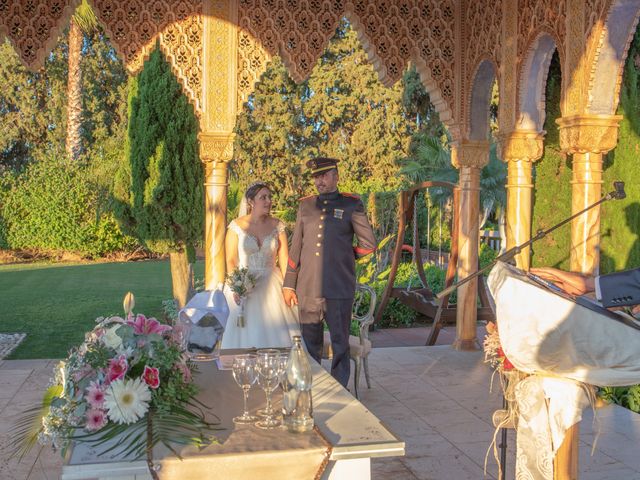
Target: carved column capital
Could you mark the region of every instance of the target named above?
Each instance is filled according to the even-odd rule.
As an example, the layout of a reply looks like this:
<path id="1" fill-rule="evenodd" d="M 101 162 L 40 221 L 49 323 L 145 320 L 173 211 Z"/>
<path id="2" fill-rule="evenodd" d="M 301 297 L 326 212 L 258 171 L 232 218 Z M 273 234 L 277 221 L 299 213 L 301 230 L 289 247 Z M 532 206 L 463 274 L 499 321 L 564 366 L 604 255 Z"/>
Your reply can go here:
<path id="1" fill-rule="evenodd" d="M 451 153 L 451 160 L 454 167 L 459 169 L 462 167 L 469 167 L 481 169 L 488 164 L 489 158 L 489 141 L 474 141 L 464 140 L 459 142 L 455 142 L 452 146 Z"/>
<path id="2" fill-rule="evenodd" d="M 200 158 L 203 163 L 208 163 L 229 162 L 233 157 L 233 153 L 235 133 L 225 132 L 202 132 L 197 135 L 200 143 Z"/>
<path id="3" fill-rule="evenodd" d="M 498 135 L 498 155 L 504 162 L 515 161 L 521 161 L 534 162 L 542 157 L 544 148 L 544 136 L 546 132 L 540 132 L 533 130 L 518 130 L 508 133 Z"/>
<path id="4" fill-rule="evenodd" d="M 583 114 L 559 118 L 556 121 L 560 130 L 560 146 L 563 152 L 568 154 L 583 153 L 606 153 L 614 148 L 617 145 L 619 124 L 623 117 L 619 115 L 606 115 Z"/>

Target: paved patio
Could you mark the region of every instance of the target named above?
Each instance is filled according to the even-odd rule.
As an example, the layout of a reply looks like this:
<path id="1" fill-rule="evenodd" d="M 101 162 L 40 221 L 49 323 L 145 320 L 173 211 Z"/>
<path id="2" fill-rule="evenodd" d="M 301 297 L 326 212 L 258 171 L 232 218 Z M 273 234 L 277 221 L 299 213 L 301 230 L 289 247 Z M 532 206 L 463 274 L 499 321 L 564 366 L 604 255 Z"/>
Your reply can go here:
<path id="1" fill-rule="evenodd" d="M 489 393 L 490 370 L 482 361 L 482 352 L 457 352 L 447 345 L 433 346 L 375 348 L 371 355 L 372 390 L 367 390 L 362 378 L 361 401 L 406 442 L 406 457 L 373 459 L 372 479 L 409 479 L 462 480 L 483 478 L 484 457 L 493 434 L 490 422 L 492 412 L 502 404 L 498 392 Z M 10 430 L 12 423 L 23 409 L 40 400 L 55 361 L 40 360 L 4 361 L 0 364 L 0 441 L 3 446 L 0 467 L 0 479 L 38 480 L 59 478 L 61 466 L 60 456 L 47 448 L 38 448 L 26 459 L 20 463 L 8 458 L 6 447 L 11 444 Z M 596 411 L 601 427 L 594 456 L 590 455 L 595 435 L 590 411 L 586 412 L 580 428 L 580 480 L 611 479 L 640 480 L 640 456 L 638 452 L 640 437 L 640 416 L 617 406 L 607 406 Z M 508 457 L 507 478 L 513 479 L 515 437 L 511 431 L 509 438 L 510 449 Z M 494 461 L 489 459 L 487 478 L 496 478 L 497 468 Z"/>

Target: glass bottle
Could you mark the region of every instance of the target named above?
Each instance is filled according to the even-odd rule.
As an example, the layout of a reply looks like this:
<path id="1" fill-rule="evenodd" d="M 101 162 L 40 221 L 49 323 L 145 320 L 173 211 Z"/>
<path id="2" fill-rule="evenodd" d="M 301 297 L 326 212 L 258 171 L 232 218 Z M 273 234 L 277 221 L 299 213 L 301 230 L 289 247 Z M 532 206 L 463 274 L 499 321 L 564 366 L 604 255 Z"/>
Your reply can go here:
<path id="1" fill-rule="evenodd" d="M 310 364 L 305 351 L 302 345 L 302 340 L 300 336 L 293 336 L 293 344 L 287 365 L 285 377 L 282 383 L 284 392 L 283 397 L 283 420 L 284 424 L 290 432 L 300 433 L 312 430 L 314 425 L 311 388 L 312 386 L 312 376 Z"/>

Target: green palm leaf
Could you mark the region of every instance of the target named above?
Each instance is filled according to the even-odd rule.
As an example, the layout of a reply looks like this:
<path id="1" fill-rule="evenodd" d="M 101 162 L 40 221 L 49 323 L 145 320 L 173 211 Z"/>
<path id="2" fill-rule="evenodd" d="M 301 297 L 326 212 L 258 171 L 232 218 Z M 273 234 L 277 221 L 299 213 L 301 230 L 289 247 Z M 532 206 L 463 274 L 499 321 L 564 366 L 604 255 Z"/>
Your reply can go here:
<path id="1" fill-rule="evenodd" d="M 15 448 L 11 455 L 17 455 L 20 460 L 34 447 L 38 440 L 39 435 L 43 429 L 42 421 L 49 411 L 52 402 L 62 394 L 62 386 L 58 385 L 54 385 L 47 389 L 43 398 L 41 405 L 36 406 L 29 409 L 17 420 L 15 434 Z"/>

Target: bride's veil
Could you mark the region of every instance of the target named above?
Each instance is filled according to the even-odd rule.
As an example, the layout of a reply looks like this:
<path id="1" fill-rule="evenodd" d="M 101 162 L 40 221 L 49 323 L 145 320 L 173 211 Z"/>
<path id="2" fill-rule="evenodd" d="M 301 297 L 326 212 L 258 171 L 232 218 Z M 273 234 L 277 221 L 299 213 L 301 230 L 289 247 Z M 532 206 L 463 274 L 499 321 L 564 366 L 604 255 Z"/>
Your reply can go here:
<path id="1" fill-rule="evenodd" d="M 245 194 L 243 194 L 242 199 L 239 206 L 237 215 L 236 219 L 244 216 L 248 214 L 249 213 L 248 202 Z"/>

